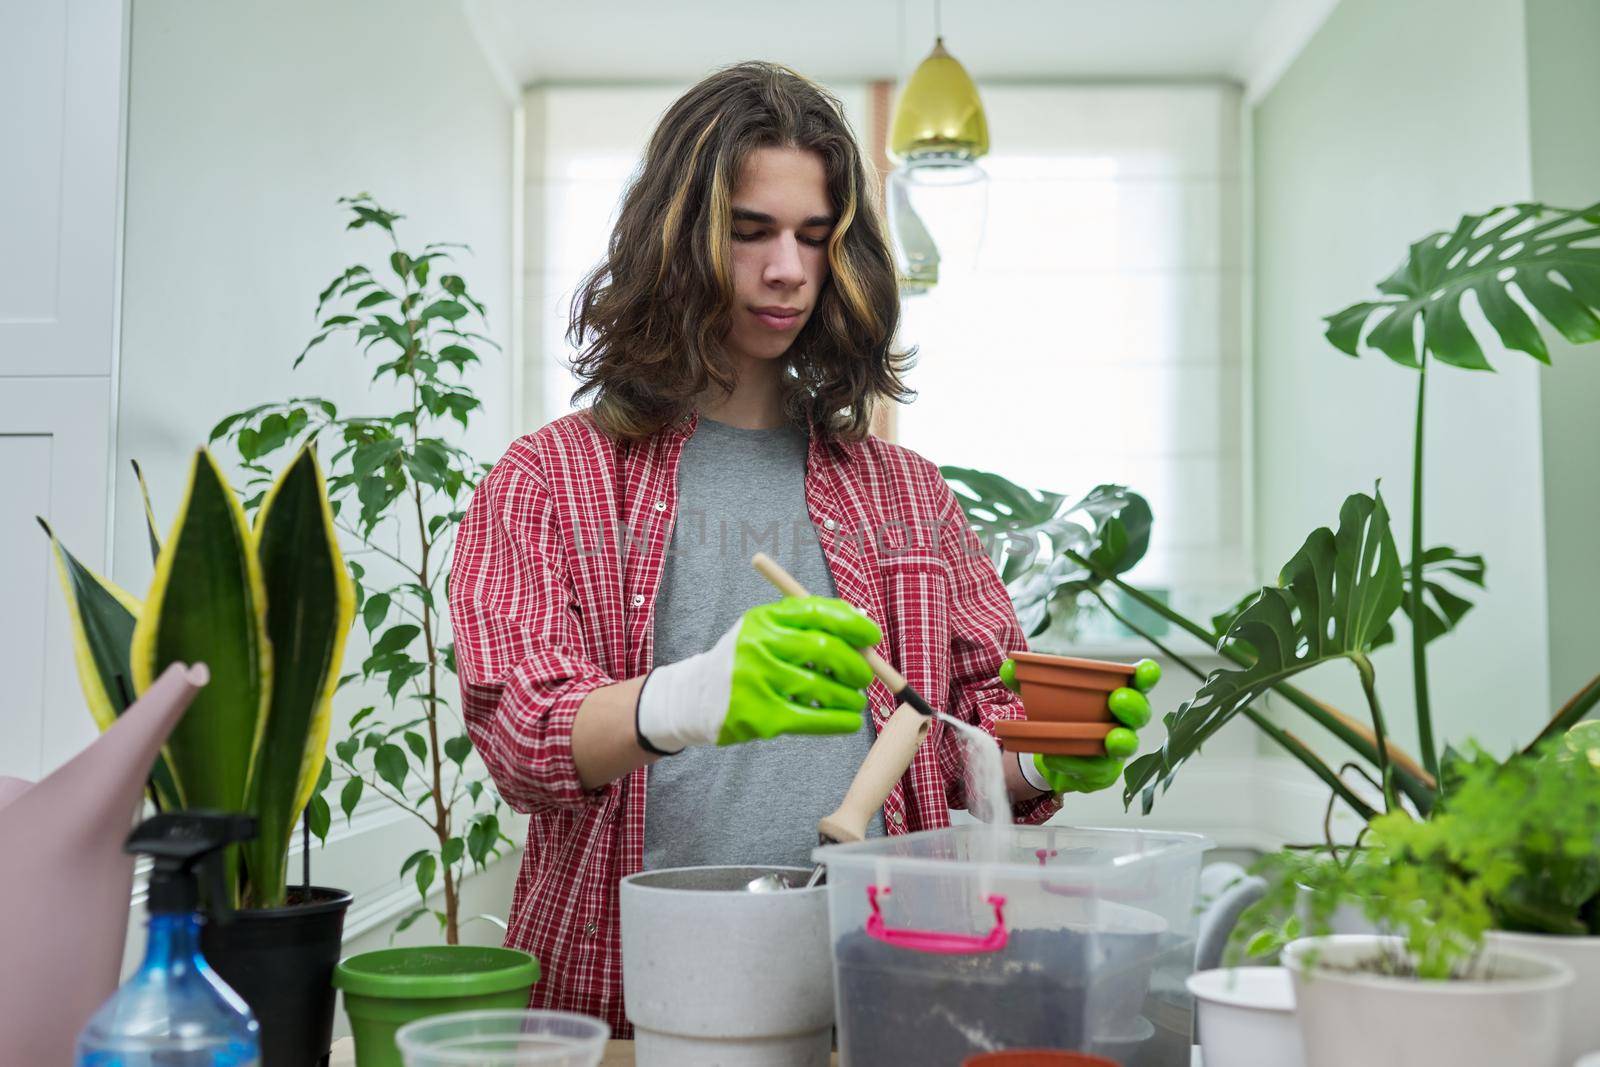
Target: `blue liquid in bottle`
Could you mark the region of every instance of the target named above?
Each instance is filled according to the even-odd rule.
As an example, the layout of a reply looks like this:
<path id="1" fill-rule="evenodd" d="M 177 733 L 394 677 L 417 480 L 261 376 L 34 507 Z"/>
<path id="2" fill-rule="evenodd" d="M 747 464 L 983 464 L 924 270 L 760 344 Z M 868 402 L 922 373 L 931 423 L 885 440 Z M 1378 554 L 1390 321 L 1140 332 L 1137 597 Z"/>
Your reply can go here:
<path id="1" fill-rule="evenodd" d="M 102 1006 L 79 1036 L 75 1067 L 257 1067 L 260 1059 L 258 1025 L 247 1006 L 213 971 L 199 951 L 200 920 L 198 914 L 154 912 L 150 915 L 148 945 L 142 967 Z"/>

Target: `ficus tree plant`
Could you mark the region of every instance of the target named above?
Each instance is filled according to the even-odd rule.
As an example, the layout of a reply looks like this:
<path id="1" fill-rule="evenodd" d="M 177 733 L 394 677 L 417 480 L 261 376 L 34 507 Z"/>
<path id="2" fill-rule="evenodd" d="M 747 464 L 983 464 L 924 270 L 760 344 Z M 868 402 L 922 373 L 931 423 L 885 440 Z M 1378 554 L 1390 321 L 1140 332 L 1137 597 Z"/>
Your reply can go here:
<path id="1" fill-rule="evenodd" d="M 431 843 L 405 859 L 399 876 L 412 876 L 422 902 L 399 922 L 396 933 L 432 912 L 448 944 L 459 941 L 461 884 L 468 865 L 479 869 L 511 842 L 500 828 L 501 799 L 469 761 L 472 746 L 454 706 L 454 649 L 444 630 L 450 549 L 468 497 L 489 467 L 452 442 L 482 405 L 466 380 L 483 346 L 498 347 L 484 332 L 485 309 L 450 265 L 463 245 L 430 243 L 415 251 L 402 248 L 394 225 L 403 218 L 365 194 L 339 199 L 350 215 L 347 230 L 380 230 L 389 245 L 387 260 L 377 271 L 359 262 L 340 272 L 319 294 L 315 314 L 319 327 L 292 365 L 327 354 L 332 340 L 349 338 L 357 358 L 374 360 L 371 394 L 399 396 L 386 412 L 348 414 L 327 398 L 309 396 L 263 404 L 223 417 L 209 437 L 233 445 L 253 488 L 265 479 L 264 459 L 280 449 L 316 440 L 328 456 L 333 516 L 341 534 L 354 543 L 349 564 L 359 618 L 372 643 L 360 671 L 340 678 L 341 687 L 356 681 L 382 683 L 383 699 L 352 710 L 332 761 L 339 773 L 339 804 L 348 821 L 369 789 L 427 825 Z M 313 830 L 325 838 L 331 813 L 320 794 L 309 815 Z M 441 879 L 444 907 L 430 906 L 429 891 Z M 330 773 L 318 784 L 325 790 L 335 781 Z M 259 492 L 244 503 L 251 509 L 261 501 Z"/>
<path id="2" fill-rule="evenodd" d="M 1351 495 L 1341 509 L 1338 530 L 1316 529 L 1284 567 L 1276 584 L 1250 593 L 1207 622 L 1189 618 L 1124 578 L 1148 543 L 1150 512 L 1138 495 L 1116 486 L 1095 492 L 1122 502 L 1063 539 L 1058 533 L 1064 496 L 1030 493 L 996 476 L 943 467 L 978 534 L 1050 544 L 1054 554 L 1029 552 L 1006 580 L 1020 611 L 1029 609 L 1030 637 L 1044 630 L 1051 614 L 1094 603 L 1204 683 L 1194 696 L 1166 717 L 1167 737 L 1160 749 L 1130 762 L 1125 772 L 1125 803 L 1138 799 L 1147 813 L 1183 763 L 1223 726 L 1242 713 L 1317 776 L 1364 821 L 1380 813 L 1341 777 L 1349 768 L 1366 775 L 1380 793 L 1382 809 L 1396 810 L 1404 797 L 1421 815 L 1430 812 L 1439 798 L 1448 749 L 1441 751 L 1434 733 L 1427 677 L 1426 646 L 1454 629 L 1472 608 L 1471 590 L 1485 587 L 1486 561 L 1447 545 L 1423 548 L 1425 384 L 1430 360 L 1465 369 L 1489 369 L 1482 344 L 1461 309 L 1468 292 L 1503 345 L 1548 363 L 1549 353 L 1535 318 L 1541 318 L 1574 345 L 1600 340 L 1600 204 L 1579 210 L 1520 203 L 1464 216 L 1455 227 L 1414 242 L 1403 264 L 1377 286 L 1383 298 L 1358 303 L 1327 317 L 1326 337 L 1336 348 L 1354 356 L 1371 347 L 1418 374 L 1408 559 L 1402 562 L 1381 492 Z M 1392 620 L 1398 611 L 1409 617 L 1420 762 L 1390 739 L 1370 654 L 1396 638 Z M 1306 670 L 1343 659 L 1357 672 L 1367 706 L 1363 717 L 1346 714 L 1292 684 Z M 1331 761 L 1260 712 L 1261 699 L 1270 692 L 1326 730 L 1349 751 Z M 1216 649 L 1228 665 L 1204 673 L 1124 610 L 1131 604 Z M 1565 730 L 1600 703 L 1600 674 L 1557 709 L 1527 749 Z"/>

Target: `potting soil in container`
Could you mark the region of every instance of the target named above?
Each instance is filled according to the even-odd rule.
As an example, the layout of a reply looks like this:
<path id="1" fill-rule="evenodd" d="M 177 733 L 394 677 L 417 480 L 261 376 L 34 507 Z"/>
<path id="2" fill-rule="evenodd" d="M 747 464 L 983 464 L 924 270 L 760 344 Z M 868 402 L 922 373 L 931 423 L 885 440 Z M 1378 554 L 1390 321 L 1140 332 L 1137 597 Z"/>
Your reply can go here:
<path id="1" fill-rule="evenodd" d="M 827 860 L 841 1060 L 852 1067 L 898 1064 L 957 1067 L 973 1053 L 1023 1047 L 1079 1050 L 1108 1055 L 1126 1067 L 1188 1067 L 1190 1004 L 1181 982 L 1193 969 L 1195 884 L 1204 840 L 1195 835 L 1004 826 L 1002 848 L 995 852 L 992 826 L 965 826 L 817 850 Z"/>
<path id="2" fill-rule="evenodd" d="M 841 941 L 837 949 L 839 999 L 845 1025 L 860 1036 L 851 1042 L 852 1055 L 869 1064 L 897 1062 L 935 1064 L 951 1057 L 950 1050 L 989 1051 L 1025 1046 L 1082 1050 L 1100 1038 L 1134 1035 L 1155 959 L 1157 935 L 1101 935 L 1035 930 L 1015 932 L 1001 952 L 964 955 L 930 955 L 877 942 L 862 931 Z"/>

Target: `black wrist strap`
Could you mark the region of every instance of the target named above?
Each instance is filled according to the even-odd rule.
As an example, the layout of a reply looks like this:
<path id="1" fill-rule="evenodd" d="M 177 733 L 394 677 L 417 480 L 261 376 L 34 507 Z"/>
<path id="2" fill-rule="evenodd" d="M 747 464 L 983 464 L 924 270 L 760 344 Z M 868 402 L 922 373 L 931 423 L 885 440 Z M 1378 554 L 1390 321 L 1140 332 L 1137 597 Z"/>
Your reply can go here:
<path id="1" fill-rule="evenodd" d="M 683 749 L 669 751 L 659 748 L 650 742 L 643 734 L 639 724 L 639 706 L 642 700 L 642 694 L 655 668 L 652 668 L 647 674 L 643 683 L 641 684 L 637 698 L 633 717 L 637 745 L 645 751 L 660 756 L 673 756 Z"/>

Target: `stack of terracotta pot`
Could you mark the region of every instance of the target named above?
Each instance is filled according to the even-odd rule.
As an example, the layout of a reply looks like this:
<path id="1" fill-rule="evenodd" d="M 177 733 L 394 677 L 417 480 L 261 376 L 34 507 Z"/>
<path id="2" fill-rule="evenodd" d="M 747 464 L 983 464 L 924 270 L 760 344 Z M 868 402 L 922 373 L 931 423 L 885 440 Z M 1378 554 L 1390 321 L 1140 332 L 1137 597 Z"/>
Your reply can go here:
<path id="1" fill-rule="evenodd" d="M 1011 653 L 1027 716 L 1027 720 L 999 722 L 995 733 L 1007 750 L 1055 755 L 1094 756 L 1106 754 L 1104 742 L 1108 732 L 1121 725 L 1108 708 L 1108 695 L 1117 688 L 1133 686 L 1135 665 L 1028 652 Z"/>

